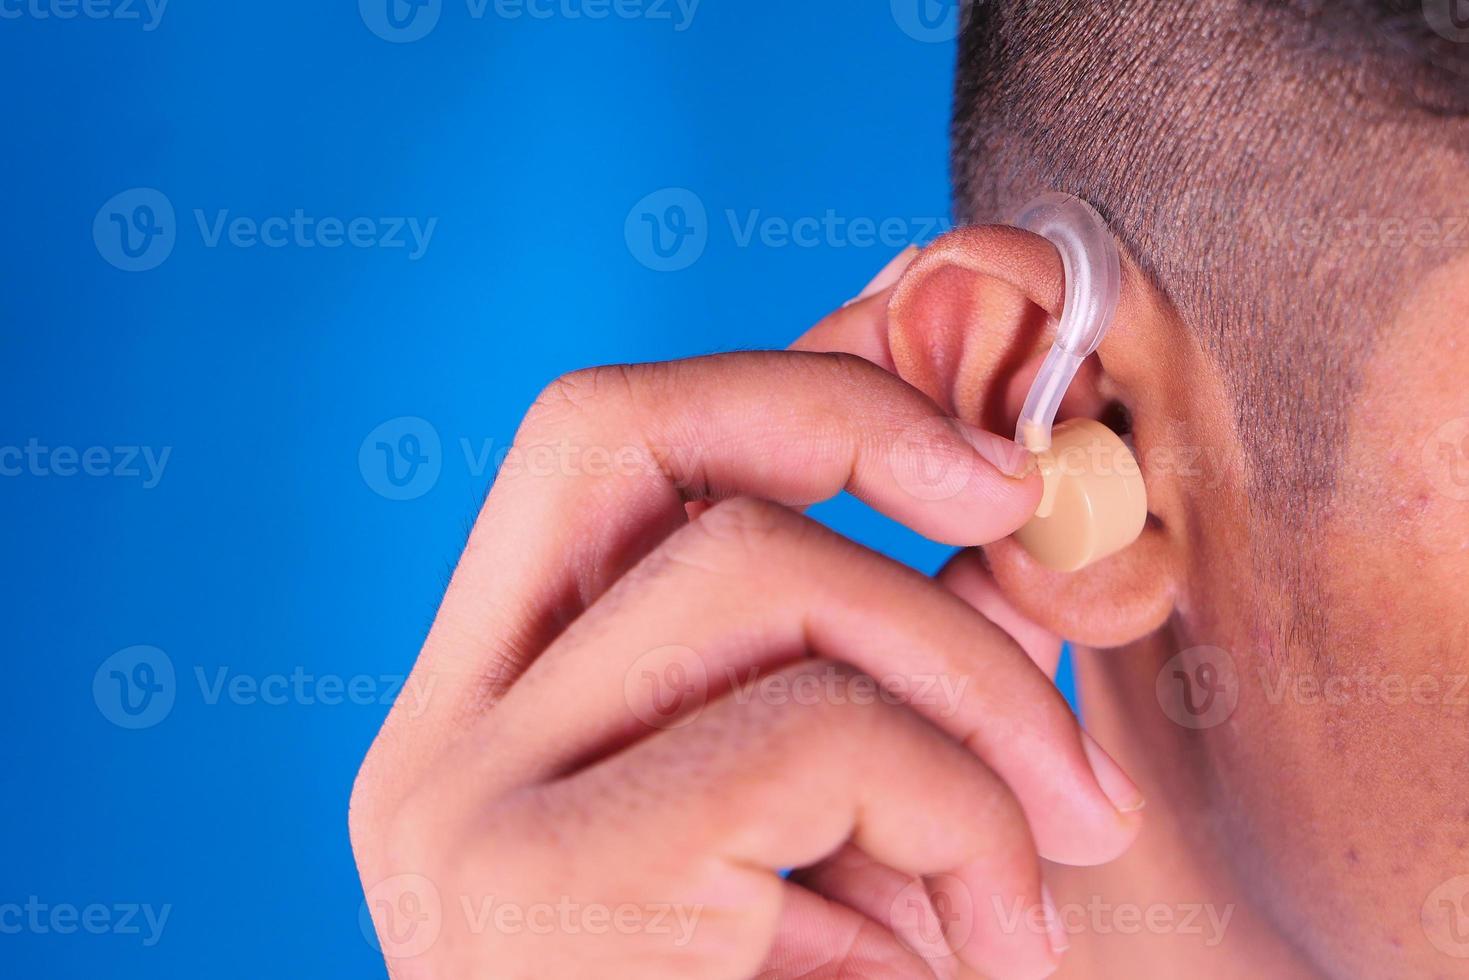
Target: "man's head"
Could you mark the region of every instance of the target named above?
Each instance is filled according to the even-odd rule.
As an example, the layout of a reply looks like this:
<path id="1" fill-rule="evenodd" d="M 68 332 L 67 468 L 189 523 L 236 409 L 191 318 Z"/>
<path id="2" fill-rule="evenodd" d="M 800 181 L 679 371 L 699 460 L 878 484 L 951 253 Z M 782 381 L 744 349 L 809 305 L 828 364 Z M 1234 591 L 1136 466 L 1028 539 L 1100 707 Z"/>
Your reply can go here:
<path id="1" fill-rule="evenodd" d="M 1049 3 L 1009 0 L 974 4 L 966 21 L 957 75 L 953 159 L 957 211 L 965 222 L 999 220 L 1040 189 L 1063 188 L 1090 201 L 1106 215 L 1141 265 L 1226 371 L 1246 447 L 1274 513 L 1298 530 L 1321 518 L 1345 435 L 1345 414 L 1362 366 L 1407 270 L 1421 270 L 1448 257 L 1442 241 L 1383 246 L 1383 222 L 1444 219 L 1463 214 L 1460 152 L 1469 152 L 1469 132 L 1446 113 L 1469 104 L 1469 48 L 1435 35 L 1421 16 L 1406 18 L 1381 4 L 1230 0 Z"/>
<path id="2" fill-rule="evenodd" d="M 1429 965 L 1453 972 L 1434 931 L 1453 926 L 1424 904 L 1436 886 L 1469 868 L 1469 417 L 1469 202 L 1469 24 L 1452 20 L 1453 1 L 1382 2 L 994 0 L 969 6 L 960 47 L 954 125 L 955 208 L 965 225 L 1001 222 L 1035 194 L 1056 189 L 1086 198 L 1108 219 L 1128 255 L 1119 323 L 1068 409 L 1130 426 L 1149 485 L 1151 524 L 1129 551 L 1064 580 L 1046 576 L 1011 545 L 990 549 L 997 581 L 1036 621 L 1092 645 L 1128 647 L 1104 658 L 1082 688 L 1136 730 L 1158 796 L 1209 823 L 1228 873 L 1259 910 L 1296 936 L 1309 960 L 1335 973 Z M 904 374 L 954 409 L 996 428 L 1010 424 L 1057 296 L 1044 244 L 980 228 L 952 236 L 916 265 L 894 299 L 894 347 Z M 1185 685 L 1236 679 L 1228 712 L 1180 719 L 1166 703 L 1173 675 Z M 1205 672 L 1178 671 L 1177 654 L 1203 645 L 1220 650 Z"/>

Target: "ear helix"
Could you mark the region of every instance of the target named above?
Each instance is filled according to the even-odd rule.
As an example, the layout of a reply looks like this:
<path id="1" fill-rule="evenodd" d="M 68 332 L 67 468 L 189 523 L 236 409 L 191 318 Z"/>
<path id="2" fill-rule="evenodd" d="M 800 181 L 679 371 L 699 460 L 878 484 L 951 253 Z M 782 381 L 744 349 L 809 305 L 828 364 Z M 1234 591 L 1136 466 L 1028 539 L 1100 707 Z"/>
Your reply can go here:
<path id="1" fill-rule="evenodd" d="M 1047 193 L 1027 204 L 1012 224 L 1050 240 L 1060 252 L 1066 281 L 1064 306 L 1055 341 L 1029 392 L 1017 426 L 1016 440 L 1035 454 L 1044 485 L 1042 500 L 1034 516 L 1014 537 L 1040 564 L 1057 571 L 1076 571 L 1125 548 L 1140 536 L 1147 516 L 1146 490 L 1135 457 L 1120 437 L 1100 422 L 1080 418 L 1052 426 L 1061 401 L 1085 357 L 1096 350 L 1113 323 L 1120 295 L 1120 262 L 1115 242 L 1100 215 L 1088 203 L 1067 194 Z"/>

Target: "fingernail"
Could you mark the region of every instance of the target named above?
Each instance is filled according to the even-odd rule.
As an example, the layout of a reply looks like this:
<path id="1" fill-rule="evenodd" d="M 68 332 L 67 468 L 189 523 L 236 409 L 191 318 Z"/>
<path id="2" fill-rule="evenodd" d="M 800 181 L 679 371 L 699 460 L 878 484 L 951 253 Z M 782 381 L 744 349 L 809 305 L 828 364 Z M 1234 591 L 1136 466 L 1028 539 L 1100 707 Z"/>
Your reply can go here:
<path id="1" fill-rule="evenodd" d="M 888 262 L 857 296 L 847 301 L 844 306 L 849 306 L 881 291 L 895 284 L 920 250 L 916 245 L 910 245 Z"/>
<path id="2" fill-rule="evenodd" d="M 1042 884 L 1042 895 L 1050 945 L 1054 954 L 1059 955 L 1069 949 L 1069 936 L 1060 915 L 1049 886 Z"/>
<path id="3" fill-rule="evenodd" d="M 1083 731 L 1082 736 L 1085 753 L 1100 787 L 1119 812 L 1126 814 L 1141 810 L 1146 802 L 1140 790 L 1109 755 L 1103 750 L 1087 732 Z"/>
<path id="4" fill-rule="evenodd" d="M 1023 479 L 1036 468 L 1035 456 L 1018 443 L 959 420 L 954 420 L 960 435 L 980 456 L 993 465 L 1003 474 L 1014 479 Z"/>

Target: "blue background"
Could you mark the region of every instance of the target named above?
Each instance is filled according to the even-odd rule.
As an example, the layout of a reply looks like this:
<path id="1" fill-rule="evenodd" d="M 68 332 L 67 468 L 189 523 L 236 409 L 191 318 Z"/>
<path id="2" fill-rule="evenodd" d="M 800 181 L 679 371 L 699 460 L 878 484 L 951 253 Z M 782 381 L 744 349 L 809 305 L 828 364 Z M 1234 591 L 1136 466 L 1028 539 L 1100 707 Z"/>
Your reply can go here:
<path id="1" fill-rule="evenodd" d="M 465 457 L 504 448 L 529 400 L 553 376 L 592 363 L 671 358 L 736 347 L 780 347 L 866 282 L 900 247 L 848 228 L 803 245 L 741 240 L 729 217 L 893 221 L 905 237 L 931 237 L 948 213 L 946 155 L 953 21 L 927 34 L 906 2 L 702 3 L 692 16 L 592 19 L 578 0 L 558 0 L 552 17 L 472 15 L 468 0 L 446 0 L 421 40 L 390 44 L 370 3 L 173 3 L 151 31 L 143 20 L 60 18 L 67 0 L 3 0 L 0 36 L 6 151 L 0 157 L 3 359 L 0 447 L 104 447 L 109 475 L 57 475 L 54 456 L 3 475 L 7 683 L 1 688 L 0 902 L 171 906 L 160 942 L 145 947 L 145 934 L 0 933 L 0 973 L 9 977 L 381 975 L 381 960 L 358 928 L 361 897 L 345 828 L 352 776 L 387 706 L 210 699 L 196 677 L 369 676 L 377 694 L 410 667 L 491 473 Z M 196 218 L 289 216 L 299 208 L 309 217 L 438 219 L 424 255 L 387 247 L 209 244 Z M 358 452 L 381 422 L 420 417 L 440 439 L 437 478 L 403 501 Z M 146 728 L 124 729 L 104 660 L 140 644 L 174 667 L 173 706 Z M 115 221 L 135 218 L 136 188 L 154 189 L 176 212 L 149 271 L 124 271 Z M 841 499 L 816 512 L 845 532 L 928 570 L 946 553 Z M 663 188 L 686 188 L 707 212 L 673 271 L 661 272 L 640 214 L 673 221 Z M 157 485 L 126 474 L 128 446 L 170 453 Z"/>

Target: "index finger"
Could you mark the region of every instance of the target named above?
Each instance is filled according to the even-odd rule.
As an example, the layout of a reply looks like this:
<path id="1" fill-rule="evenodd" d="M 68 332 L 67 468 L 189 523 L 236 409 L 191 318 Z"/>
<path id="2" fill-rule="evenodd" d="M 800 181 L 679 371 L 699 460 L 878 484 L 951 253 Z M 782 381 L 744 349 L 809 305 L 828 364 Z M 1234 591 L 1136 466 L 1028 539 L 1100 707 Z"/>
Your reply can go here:
<path id="1" fill-rule="evenodd" d="M 861 357 L 897 375 L 888 340 L 887 306 L 902 274 L 918 255 L 920 250 L 911 246 L 889 263 L 861 295 L 823 319 L 794 343 L 792 350 L 851 353 Z M 957 554 L 935 578 L 1011 635 L 1046 674 L 1054 679 L 1061 658 L 1062 638 L 1023 617 L 1005 597 L 986 570 L 980 549 L 967 549 Z"/>
<path id="2" fill-rule="evenodd" d="M 743 352 L 669 363 L 605 368 L 575 374 L 553 385 L 528 417 L 474 528 L 409 684 L 412 691 L 432 691 L 431 701 L 396 707 L 364 769 L 364 779 L 402 767 L 413 770 L 438 753 L 507 689 L 541 651 L 629 568 L 686 521 L 684 501 L 749 496 L 797 507 L 848 491 L 920 533 L 949 544 L 977 544 L 1005 537 L 1028 519 L 1039 501 L 1041 480 L 1033 473 L 1012 479 L 994 461 L 1023 468 L 1030 455 L 1013 442 L 945 417 L 927 395 L 871 363 L 848 355 L 789 352 Z"/>

